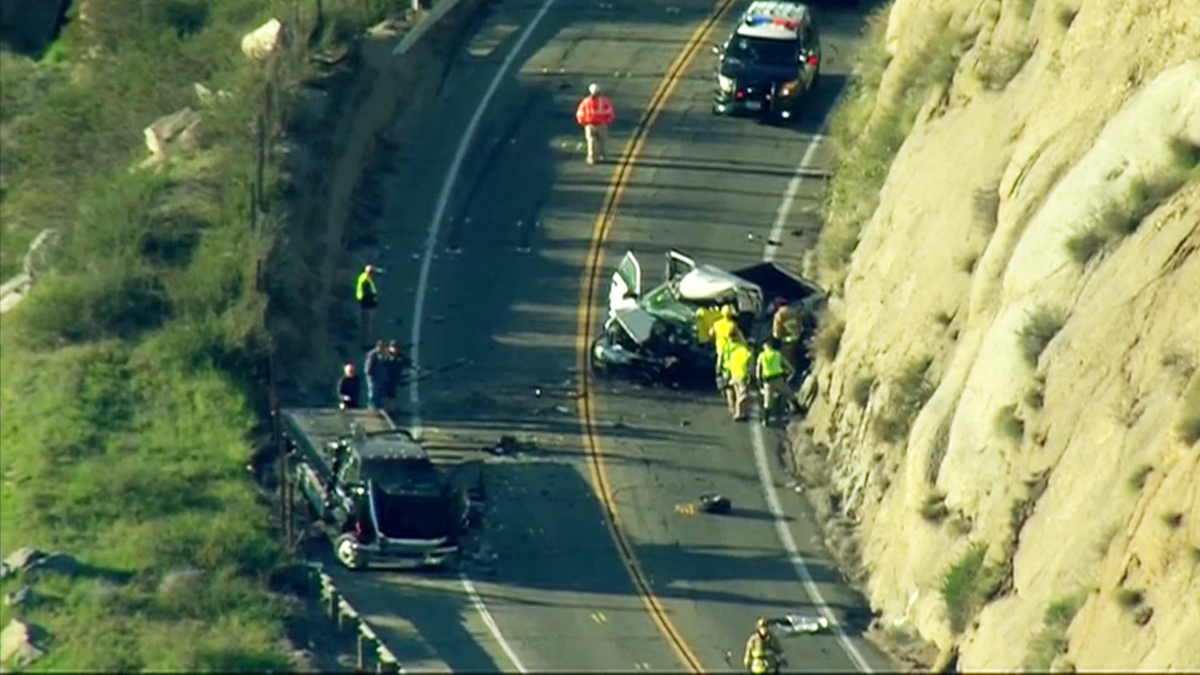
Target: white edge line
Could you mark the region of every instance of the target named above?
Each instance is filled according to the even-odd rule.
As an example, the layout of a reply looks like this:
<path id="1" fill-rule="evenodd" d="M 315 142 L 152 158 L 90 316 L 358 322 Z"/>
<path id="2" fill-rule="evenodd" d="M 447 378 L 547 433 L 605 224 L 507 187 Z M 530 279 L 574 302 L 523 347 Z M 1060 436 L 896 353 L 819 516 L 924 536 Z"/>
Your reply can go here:
<path id="1" fill-rule="evenodd" d="M 789 560 L 800 576 L 810 597 L 816 604 L 835 632 L 841 647 L 860 672 L 870 673 L 874 672 L 861 653 L 847 635 L 816 585 L 784 519 L 784 514 L 771 475 L 761 428 L 758 424 L 751 422 L 751 435 L 754 447 L 756 463 L 764 494 L 773 517 L 778 536 L 788 553 Z"/>
<path id="2" fill-rule="evenodd" d="M 834 629 L 840 645 L 859 671 L 868 673 L 875 672 L 842 628 L 814 581 L 789 529 L 774 483 L 761 427 L 752 421 L 750 432 L 760 482 L 780 540 L 788 554 L 789 560 L 801 578 L 808 594 Z M 825 128 L 823 124 L 821 131 L 813 137 L 787 187 L 773 223 L 768 242 L 778 241 L 803 178 L 803 171 L 808 167 L 817 148 L 822 140 Z M 773 261 L 780 245 L 768 243 L 764 249 L 763 260 Z"/>
<path id="3" fill-rule="evenodd" d="M 786 221 L 799 188 L 803 180 L 803 171 L 808 168 L 817 148 L 824 137 L 820 131 L 811 141 L 796 170 L 788 184 L 772 225 L 764 251 L 763 259 L 768 262 L 774 260 L 780 244 L 772 242 L 779 242 Z"/>
<path id="4" fill-rule="evenodd" d="M 531 35 L 556 0 L 546 0 L 542 5 L 514 44 L 477 105 L 461 139 L 438 197 L 423 248 L 412 318 L 410 340 L 411 363 L 414 370 L 419 367 L 422 322 L 426 295 L 433 257 L 445 212 L 462 164 L 484 114 L 504 78 Z M 506 639 L 469 578 L 464 574 L 460 574 L 460 580 L 473 606 L 516 670 L 523 674 L 528 672 Z M 409 399 L 411 407 L 411 428 L 414 436 L 419 438 L 421 429 L 419 379 L 415 377 L 409 381 Z"/>
<path id="5" fill-rule="evenodd" d="M 502 649 L 519 673 L 528 672 L 507 641 L 501 637 L 499 626 L 482 600 L 469 577 L 460 573 L 459 578 L 464 589 L 467 593 L 474 608 L 479 614 L 491 633 L 496 637 Z"/>

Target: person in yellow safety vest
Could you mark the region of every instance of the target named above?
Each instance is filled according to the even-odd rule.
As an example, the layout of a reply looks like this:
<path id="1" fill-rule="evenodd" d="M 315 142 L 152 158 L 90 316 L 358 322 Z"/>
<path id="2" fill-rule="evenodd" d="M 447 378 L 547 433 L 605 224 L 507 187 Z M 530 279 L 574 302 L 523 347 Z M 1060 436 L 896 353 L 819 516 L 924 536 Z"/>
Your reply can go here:
<path id="1" fill-rule="evenodd" d="M 800 317 L 797 310 L 789 306 L 784 298 L 776 298 L 774 302 L 776 308 L 772 323 L 772 337 L 780 343 L 782 356 L 794 374 L 797 367 L 796 359 L 798 346 L 802 336 Z"/>
<path id="2" fill-rule="evenodd" d="M 375 265 L 367 264 L 357 279 L 355 290 L 355 298 L 359 305 L 360 315 L 361 343 L 364 349 L 369 349 L 372 345 L 374 312 L 377 306 L 378 294 L 374 278 L 376 270 Z"/>
<path id="3" fill-rule="evenodd" d="M 765 342 L 757 358 L 756 365 L 756 375 L 761 387 L 762 400 L 761 417 L 762 423 L 766 424 L 775 405 L 777 396 L 785 405 L 791 393 L 786 381 L 790 375 L 789 367 L 778 350 L 776 341 L 772 338 Z"/>
<path id="4" fill-rule="evenodd" d="M 709 344 L 712 340 L 711 328 L 720 315 L 716 308 L 702 306 L 696 309 L 695 316 L 696 316 L 697 344 L 702 346 Z"/>
<path id="5" fill-rule="evenodd" d="M 757 620 L 755 632 L 747 640 L 743 663 L 750 672 L 755 674 L 778 673 L 782 659 L 782 650 L 775 635 L 770 632 L 766 619 L 761 617 Z"/>
<path id="6" fill-rule="evenodd" d="M 720 311 L 720 317 L 715 320 L 709 332 L 715 345 L 716 360 L 715 365 L 715 375 L 718 383 L 717 390 L 724 390 L 727 385 L 727 378 L 725 372 L 724 358 L 731 340 L 734 336 L 744 341 L 735 319 L 735 311 L 731 305 L 723 305 Z"/>
<path id="7" fill-rule="evenodd" d="M 726 369 L 729 385 L 727 398 L 734 422 L 745 420 L 747 415 L 746 408 L 748 399 L 749 377 L 750 364 L 753 358 L 752 349 L 741 340 L 733 339 L 730 343 L 725 357 Z"/>

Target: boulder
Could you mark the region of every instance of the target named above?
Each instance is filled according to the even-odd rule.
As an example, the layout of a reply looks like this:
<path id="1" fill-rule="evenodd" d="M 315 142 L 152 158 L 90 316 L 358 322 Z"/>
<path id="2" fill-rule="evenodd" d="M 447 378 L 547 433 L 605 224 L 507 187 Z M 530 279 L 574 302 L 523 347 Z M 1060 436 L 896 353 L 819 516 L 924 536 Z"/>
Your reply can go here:
<path id="1" fill-rule="evenodd" d="M 198 136 L 198 128 L 201 121 L 201 115 L 188 106 L 178 111 L 160 118 L 144 129 L 145 141 L 153 159 L 158 160 L 165 159 L 171 150 L 177 147 L 195 147 Z"/>
<path id="2" fill-rule="evenodd" d="M 22 547 L 5 558 L 0 565 L 0 579 L 5 579 L 11 576 L 26 572 L 37 564 L 42 558 L 46 557 L 46 552 L 33 547 Z"/>
<path id="3" fill-rule="evenodd" d="M 264 60 L 278 51 L 282 44 L 283 36 L 283 26 L 279 20 L 272 18 L 261 26 L 243 37 L 241 43 L 242 52 L 248 58 L 256 60 Z"/>
<path id="4" fill-rule="evenodd" d="M 41 627 L 14 619 L 0 633 L 0 664 L 14 668 L 22 668 L 45 655 L 46 651 L 41 644 L 44 640 L 45 632 Z"/>

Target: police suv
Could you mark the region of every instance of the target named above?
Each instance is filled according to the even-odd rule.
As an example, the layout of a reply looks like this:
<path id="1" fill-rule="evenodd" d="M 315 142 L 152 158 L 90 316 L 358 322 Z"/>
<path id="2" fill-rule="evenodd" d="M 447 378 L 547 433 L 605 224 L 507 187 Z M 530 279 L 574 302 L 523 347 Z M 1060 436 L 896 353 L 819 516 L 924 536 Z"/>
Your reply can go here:
<path id="1" fill-rule="evenodd" d="M 818 31 L 809 6 L 785 0 L 755 0 L 741 17 L 738 26 L 723 45 L 712 47 L 719 60 L 716 75 L 716 89 L 713 110 L 714 114 L 748 113 L 788 119 L 796 115 L 801 96 L 815 86 L 820 67 L 821 53 Z"/>

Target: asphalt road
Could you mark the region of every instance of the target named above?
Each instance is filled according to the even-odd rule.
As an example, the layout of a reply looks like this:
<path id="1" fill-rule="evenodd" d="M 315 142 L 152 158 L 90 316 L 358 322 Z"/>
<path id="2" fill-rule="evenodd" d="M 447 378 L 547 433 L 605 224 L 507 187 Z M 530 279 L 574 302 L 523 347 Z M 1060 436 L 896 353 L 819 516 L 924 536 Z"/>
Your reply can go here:
<path id="1" fill-rule="evenodd" d="M 457 146 L 477 105 L 520 34 L 544 2 L 493 0 L 444 77 L 438 114 L 402 146 L 385 181 L 386 204 L 379 221 L 383 337 L 408 338 L 418 290 L 425 291 L 420 360 L 430 368 L 466 357 L 473 361 L 420 384 L 419 421 L 429 443 L 475 448 L 510 432 L 536 445 L 528 453 L 489 464 L 489 511 L 481 542 L 497 554 L 494 563 L 465 565 L 474 593 L 458 577 L 388 573 L 340 574 L 350 599 L 365 613 L 409 670 L 681 670 L 683 664 L 649 614 L 609 534 L 602 505 L 590 483 L 577 413 L 576 331 L 581 273 L 614 164 L 585 165 L 573 108 L 590 80 L 602 83 L 618 108 L 609 154 L 618 155 L 671 62 L 715 5 L 691 0 L 554 0 L 497 90 L 464 161 L 438 237 L 425 289 L 419 281 L 424 242 Z M 596 422 L 615 507 L 655 597 L 705 669 L 726 670 L 723 653 L 739 652 L 756 616 L 816 610 L 781 542 L 761 481 L 749 427 L 733 423 L 715 393 L 687 394 L 602 382 L 596 390 Z M 713 56 L 704 49 L 664 107 L 634 167 L 606 247 L 604 280 L 627 248 L 638 252 L 649 284 L 657 283 L 663 251 L 676 247 L 704 262 L 734 267 L 760 260 L 783 196 L 846 75 L 862 14 L 827 10 L 820 15 L 826 63 L 810 111 L 788 128 L 711 115 Z M 841 584 L 822 553 L 799 497 L 782 488 L 778 431 L 766 429 L 762 441 L 789 529 L 822 595 L 863 657 L 877 669 L 887 664 L 855 635 L 864 625 L 861 600 Z M 778 259 L 794 264 L 814 229 L 821 182 L 807 177 L 799 183 L 780 241 Z M 852 670 L 853 663 L 833 635 L 785 639 L 792 670 Z M 735 513 L 722 517 L 689 515 L 676 507 L 710 490 L 731 496 Z M 744 2 L 717 27 L 713 39 L 725 38 Z M 814 170 L 827 164 L 827 153 L 819 146 L 807 155 Z"/>

